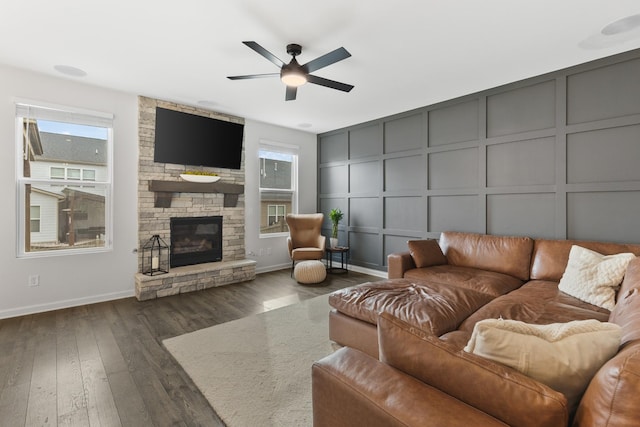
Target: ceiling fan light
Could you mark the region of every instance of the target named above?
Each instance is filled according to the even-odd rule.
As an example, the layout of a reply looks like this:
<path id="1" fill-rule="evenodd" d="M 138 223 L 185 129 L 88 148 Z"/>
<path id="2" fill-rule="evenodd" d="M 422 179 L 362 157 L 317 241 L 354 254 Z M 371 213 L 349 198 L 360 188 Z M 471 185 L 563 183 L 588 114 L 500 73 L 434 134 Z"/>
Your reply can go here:
<path id="1" fill-rule="evenodd" d="M 283 72 L 281 75 L 281 79 L 284 84 L 291 87 L 298 87 L 306 83 L 307 79 L 305 75 L 297 72 L 291 71 L 287 73 Z"/>

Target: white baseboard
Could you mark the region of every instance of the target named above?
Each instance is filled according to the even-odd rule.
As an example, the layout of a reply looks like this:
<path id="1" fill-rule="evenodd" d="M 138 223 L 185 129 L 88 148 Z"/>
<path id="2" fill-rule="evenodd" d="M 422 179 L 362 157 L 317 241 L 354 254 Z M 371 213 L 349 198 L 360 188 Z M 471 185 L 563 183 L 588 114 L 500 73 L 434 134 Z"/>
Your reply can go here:
<path id="1" fill-rule="evenodd" d="M 131 297 L 135 296 L 134 289 L 131 290 L 98 295 L 82 298 L 65 300 L 42 304 L 21 307 L 0 311 L 0 319 L 15 317 L 68 308 L 84 305 Z"/>
<path id="2" fill-rule="evenodd" d="M 383 278 L 387 278 L 387 272 L 367 268 L 348 264 L 348 270 L 361 273 Z M 287 263 L 283 264 L 261 267 L 256 269 L 256 274 L 264 273 L 274 271 L 286 269 L 291 269 L 291 263 Z"/>
<path id="3" fill-rule="evenodd" d="M 351 271 L 353 271 L 378 277 L 385 278 L 385 280 L 388 276 L 387 272 L 385 271 L 376 270 L 363 267 L 359 266 L 349 265 L 348 268 Z"/>
<path id="4" fill-rule="evenodd" d="M 261 267 L 257 267 L 256 270 L 256 274 L 263 273 L 280 270 L 286 269 L 290 269 L 292 264 L 288 263 L 284 263 L 286 264 L 280 264 Z"/>
<path id="5" fill-rule="evenodd" d="M 4 310 L 0 310 L 0 319 L 4 319 L 62 309 L 119 299 L 136 296 L 133 288 L 132 290 L 97 295 L 88 297 L 58 301 L 42 304 L 21 307 Z M 348 265 L 348 270 L 383 278 L 387 278 L 387 272 L 352 265 Z M 281 264 L 256 268 L 256 274 L 263 273 L 285 269 L 289 269 L 292 265 L 289 263 Z"/>

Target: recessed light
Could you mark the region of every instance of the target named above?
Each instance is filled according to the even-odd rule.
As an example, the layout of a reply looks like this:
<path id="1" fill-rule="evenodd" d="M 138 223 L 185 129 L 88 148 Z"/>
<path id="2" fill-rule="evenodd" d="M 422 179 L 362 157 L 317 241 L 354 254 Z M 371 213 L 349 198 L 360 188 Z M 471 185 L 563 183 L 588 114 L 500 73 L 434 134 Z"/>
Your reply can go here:
<path id="1" fill-rule="evenodd" d="M 66 75 L 76 77 L 83 77 L 87 75 L 87 73 L 83 70 L 72 66 L 64 65 L 56 65 L 55 64 L 54 69 L 59 72 Z"/>
<path id="2" fill-rule="evenodd" d="M 604 35 L 614 35 L 630 31 L 636 28 L 640 28 L 640 13 L 635 15 L 631 15 L 613 22 L 604 27 L 600 32 Z"/>

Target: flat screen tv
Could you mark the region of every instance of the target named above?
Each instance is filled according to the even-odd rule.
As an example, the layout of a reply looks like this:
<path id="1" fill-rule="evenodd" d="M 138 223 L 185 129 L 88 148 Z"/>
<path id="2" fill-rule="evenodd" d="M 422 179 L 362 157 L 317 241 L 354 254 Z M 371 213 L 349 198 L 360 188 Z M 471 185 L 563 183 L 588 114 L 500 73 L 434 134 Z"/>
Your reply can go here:
<path id="1" fill-rule="evenodd" d="M 243 134 L 244 125 L 157 107 L 156 112 L 154 161 L 162 163 L 235 169 L 240 169 L 241 165 Z"/>

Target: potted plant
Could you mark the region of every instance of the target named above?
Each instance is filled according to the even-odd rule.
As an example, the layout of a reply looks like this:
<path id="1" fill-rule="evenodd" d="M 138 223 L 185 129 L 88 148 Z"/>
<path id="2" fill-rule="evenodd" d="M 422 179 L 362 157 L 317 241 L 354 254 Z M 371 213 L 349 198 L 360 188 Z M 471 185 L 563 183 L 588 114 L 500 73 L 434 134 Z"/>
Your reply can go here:
<path id="1" fill-rule="evenodd" d="M 332 235 L 330 239 L 330 243 L 331 247 L 338 247 L 338 227 L 339 223 L 343 218 L 344 214 L 339 208 L 335 208 L 330 211 L 329 216 L 332 223 Z"/>

